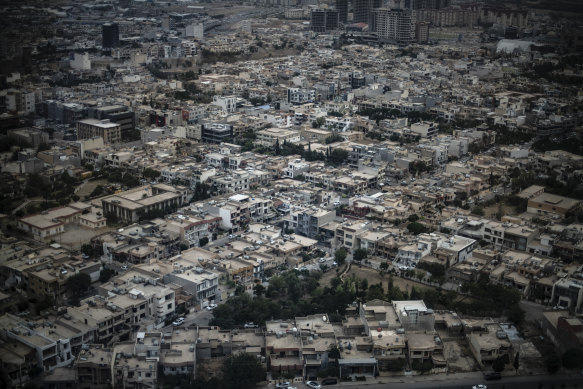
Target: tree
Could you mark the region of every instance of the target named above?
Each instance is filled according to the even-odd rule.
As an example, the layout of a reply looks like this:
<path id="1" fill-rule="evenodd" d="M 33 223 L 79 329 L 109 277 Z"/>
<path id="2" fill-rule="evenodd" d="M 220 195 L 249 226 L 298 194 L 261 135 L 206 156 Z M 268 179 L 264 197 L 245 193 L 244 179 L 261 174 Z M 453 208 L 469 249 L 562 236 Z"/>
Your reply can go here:
<path id="1" fill-rule="evenodd" d="M 517 374 L 520 365 L 519 358 L 519 352 L 517 352 L 514 359 L 513 366 L 515 369 L 515 370 Z"/>
<path id="2" fill-rule="evenodd" d="M 345 260 L 347 256 L 347 252 L 345 248 L 343 247 L 341 247 L 335 251 L 335 263 L 336 261 L 338 265 L 344 264 Z"/>
<path id="3" fill-rule="evenodd" d="M 426 231 L 426 229 L 424 225 L 420 223 L 416 222 L 412 222 L 407 225 L 407 229 L 413 234 L 416 235 L 427 232 Z"/>
<path id="4" fill-rule="evenodd" d="M 571 348 L 564 353 L 562 357 L 562 363 L 565 368 L 570 369 L 579 369 L 583 368 L 583 350 L 578 348 Z"/>
<path id="5" fill-rule="evenodd" d="M 108 268 L 103 268 L 100 272 L 99 281 L 103 283 L 107 282 L 114 274 L 114 271 Z"/>
<path id="6" fill-rule="evenodd" d="M 518 305 L 514 305 L 508 310 L 507 314 L 508 320 L 515 324 L 516 325 L 520 325 L 523 321 L 525 317 L 525 313 L 523 309 Z"/>
<path id="7" fill-rule="evenodd" d="M 366 259 L 368 255 L 368 251 L 366 249 L 360 248 L 355 251 L 353 257 L 354 261 L 360 262 L 365 259 Z"/>
<path id="8" fill-rule="evenodd" d="M 503 358 L 499 357 L 495 360 L 494 361 L 492 367 L 495 372 L 499 372 L 498 373 L 503 371 L 505 367 L 505 362 Z"/>
<path id="9" fill-rule="evenodd" d="M 560 368 L 561 366 L 561 360 L 558 355 L 554 352 L 550 352 L 545 359 L 545 364 L 548 372 L 552 374 L 556 373 Z"/>
<path id="10" fill-rule="evenodd" d="M 90 244 L 83 244 L 81 248 L 81 252 L 85 255 L 92 257 L 94 254 L 94 250 L 92 245 Z"/>
<path id="11" fill-rule="evenodd" d="M 147 178 L 154 179 L 158 178 L 161 174 L 160 172 L 154 169 L 150 168 L 146 168 L 143 172 L 143 177 Z"/>
<path id="12" fill-rule="evenodd" d="M 279 139 L 276 139 L 276 141 L 274 149 L 275 155 L 280 155 L 281 153 L 281 149 L 279 141 Z"/>
<path id="13" fill-rule="evenodd" d="M 265 370 L 262 366 L 260 360 L 255 356 L 245 353 L 242 353 L 228 357 L 224 362 L 223 381 L 223 387 L 231 389 L 250 389 L 256 387 L 256 384 L 265 380 Z"/>
<path id="14" fill-rule="evenodd" d="M 408 217 L 408 221 L 413 222 L 415 222 L 419 220 L 419 216 L 415 214 L 413 214 Z"/>
<path id="15" fill-rule="evenodd" d="M 349 152 L 343 149 L 334 149 L 329 155 L 327 161 L 329 163 L 335 166 L 339 165 L 343 163 L 348 159 L 349 153 Z"/>
<path id="16" fill-rule="evenodd" d="M 344 140 L 344 139 L 341 135 L 334 133 L 326 138 L 325 140 L 325 144 L 328 144 L 326 145 L 336 142 L 340 142 Z"/>
<path id="17" fill-rule="evenodd" d="M 44 151 L 49 150 L 52 148 L 47 143 L 43 142 L 42 142 L 38 145 L 37 150 L 37 152 L 41 152 Z"/>
<path id="18" fill-rule="evenodd" d="M 199 245 L 200 247 L 204 247 L 209 241 L 208 237 L 204 237 L 199 239 Z"/>
<path id="19" fill-rule="evenodd" d="M 265 288 L 262 284 L 258 283 L 253 287 L 254 293 L 255 295 L 259 297 L 261 297 L 263 293 L 264 295 L 265 289 Z"/>
<path id="20" fill-rule="evenodd" d="M 341 355 L 340 356 L 340 351 L 337 345 L 335 344 L 331 344 L 328 349 L 328 357 L 331 359 L 340 359 Z"/>
<path id="21" fill-rule="evenodd" d="M 67 278 L 66 285 L 69 291 L 75 296 L 80 296 L 84 292 L 88 290 L 91 284 L 91 278 L 88 274 L 84 273 L 79 273 Z"/>
<path id="22" fill-rule="evenodd" d="M 478 205 L 471 210 L 471 214 L 472 213 L 479 216 L 484 216 L 484 209 Z"/>

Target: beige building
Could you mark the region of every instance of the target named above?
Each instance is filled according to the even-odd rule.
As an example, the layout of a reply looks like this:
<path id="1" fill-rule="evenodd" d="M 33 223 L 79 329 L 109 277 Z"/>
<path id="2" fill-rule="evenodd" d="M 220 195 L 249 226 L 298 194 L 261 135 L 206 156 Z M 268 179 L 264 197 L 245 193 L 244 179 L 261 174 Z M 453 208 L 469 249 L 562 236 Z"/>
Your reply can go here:
<path id="1" fill-rule="evenodd" d="M 528 201 L 527 212 L 539 215 L 557 215 L 563 217 L 569 212 L 571 212 L 579 208 L 581 204 L 581 201 L 548 193 L 542 193 L 535 197 L 529 199 Z"/>
<path id="2" fill-rule="evenodd" d="M 100 136 L 105 144 L 110 144 L 119 143 L 121 140 L 121 125 L 108 120 L 87 119 L 77 122 L 77 133 L 78 139 L 89 139 Z"/>

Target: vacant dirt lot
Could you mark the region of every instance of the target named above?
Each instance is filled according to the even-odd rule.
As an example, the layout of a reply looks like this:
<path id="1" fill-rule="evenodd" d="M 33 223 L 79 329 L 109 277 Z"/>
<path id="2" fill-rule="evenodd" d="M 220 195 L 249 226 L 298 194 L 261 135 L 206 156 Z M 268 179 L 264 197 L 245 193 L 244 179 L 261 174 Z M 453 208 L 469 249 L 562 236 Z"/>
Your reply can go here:
<path id="1" fill-rule="evenodd" d="M 467 372 L 475 370 L 475 361 L 464 339 L 457 341 L 447 341 L 443 343 L 444 349 L 444 355 L 448 362 L 450 372 Z"/>
<path id="2" fill-rule="evenodd" d="M 104 179 L 99 179 L 101 180 L 88 181 L 83 183 L 77 188 L 77 192 L 76 193 L 82 200 L 87 196 L 92 193 L 95 188 L 99 185 L 104 185 L 108 184 L 108 181 Z"/>

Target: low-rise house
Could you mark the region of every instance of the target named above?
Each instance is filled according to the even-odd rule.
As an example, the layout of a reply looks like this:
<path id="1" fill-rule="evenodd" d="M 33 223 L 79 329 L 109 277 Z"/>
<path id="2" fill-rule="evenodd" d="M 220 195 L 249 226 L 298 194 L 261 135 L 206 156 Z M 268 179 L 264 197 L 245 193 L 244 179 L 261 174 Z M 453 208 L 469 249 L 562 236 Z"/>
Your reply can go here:
<path id="1" fill-rule="evenodd" d="M 471 351 L 478 363 L 482 366 L 493 363 L 497 359 L 506 356 L 510 357 L 512 345 L 508 339 L 508 335 L 504 332 L 498 323 L 485 323 L 482 331 L 474 331 L 467 335 Z"/>
<path id="2" fill-rule="evenodd" d="M 87 344 L 80 352 L 75 362 L 74 366 L 76 373 L 78 389 L 106 389 L 110 387 L 111 383 L 111 374 L 112 350 L 101 345 L 97 345 Z"/>
<path id="3" fill-rule="evenodd" d="M 299 375 L 303 374 L 304 364 L 301 355 L 302 343 L 298 331 L 293 322 L 276 321 L 266 322 L 265 346 L 268 369 L 273 373 L 277 373 L 282 374 L 287 373 Z"/>

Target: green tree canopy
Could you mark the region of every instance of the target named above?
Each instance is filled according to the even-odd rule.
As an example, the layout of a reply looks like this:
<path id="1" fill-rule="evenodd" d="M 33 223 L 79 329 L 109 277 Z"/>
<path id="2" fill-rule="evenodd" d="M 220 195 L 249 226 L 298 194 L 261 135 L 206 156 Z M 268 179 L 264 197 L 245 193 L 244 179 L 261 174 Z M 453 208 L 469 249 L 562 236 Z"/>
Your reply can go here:
<path id="1" fill-rule="evenodd" d="M 91 284 L 91 278 L 88 274 L 84 273 L 79 273 L 67 278 L 66 285 L 68 289 L 74 296 L 80 296 L 83 292 L 87 291 Z"/>
<path id="2" fill-rule="evenodd" d="M 424 233 L 427 231 L 425 226 L 423 224 L 416 222 L 412 222 L 407 225 L 407 228 L 412 234 L 417 235 L 423 233 Z"/>
<path id="3" fill-rule="evenodd" d="M 335 262 L 336 262 L 340 265 L 344 263 L 347 256 L 347 252 L 345 248 L 343 247 L 341 247 L 335 251 Z"/>
<path id="4" fill-rule="evenodd" d="M 257 383 L 265 380 L 265 370 L 262 366 L 260 360 L 255 356 L 245 353 L 241 353 L 239 354 L 230 356 L 224 361 L 223 382 L 223 387 L 231 389 L 248 389 L 255 388 Z"/>
<path id="5" fill-rule="evenodd" d="M 353 257 L 354 261 L 360 262 L 361 261 L 367 258 L 368 254 L 368 252 L 366 249 L 360 248 L 354 251 Z"/>
<path id="6" fill-rule="evenodd" d="M 583 368 L 583 350 L 579 348 L 571 348 L 564 353 L 562 357 L 562 363 L 565 368 L 570 369 L 578 369 Z"/>

